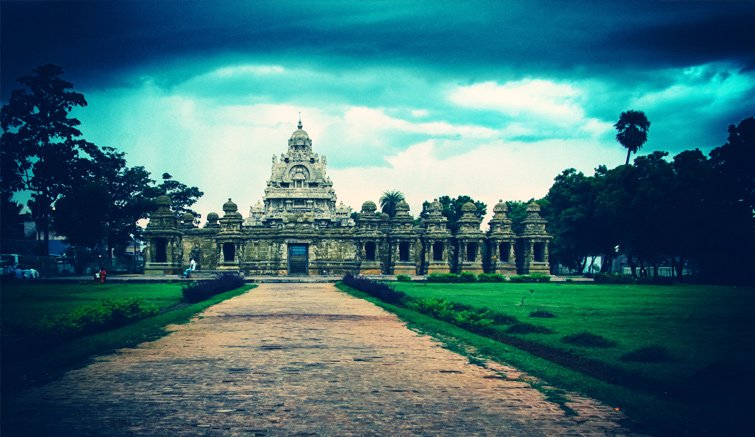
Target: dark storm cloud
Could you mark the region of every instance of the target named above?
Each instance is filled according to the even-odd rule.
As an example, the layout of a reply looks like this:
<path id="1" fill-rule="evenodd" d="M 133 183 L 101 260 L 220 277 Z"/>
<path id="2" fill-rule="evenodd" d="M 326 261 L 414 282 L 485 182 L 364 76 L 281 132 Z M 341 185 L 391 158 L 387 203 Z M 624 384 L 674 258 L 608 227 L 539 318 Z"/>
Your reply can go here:
<path id="1" fill-rule="evenodd" d="M 165 64 L 172 69 L 176 81 L 191 76 L 194 72 L 182 69 L 187 58 L 197 61 L 220 57 L 255 57 L 316 66 L 344 67 L 356 64 L 399 65 L 424 69 L 426 73 L 463 70 L 472 80 L 510 73 L 578 74 L 583 71 L 608 73 L 624 65 L 651 67 L 728 59 L 752 68 L 755 63 L 751 46 L 755 36 L 749 24 L 755 20 L 755 5 L 749 2 L 731 3 L 620 1 L 559 2 L 533 1 L 500 2 L 218 2 L 2 2 L 2 88 L 4 98 L 18 76 L 43 63 L 52 62 L 63 66 L 80 87 L 108 86 L 145 66 Z"/>

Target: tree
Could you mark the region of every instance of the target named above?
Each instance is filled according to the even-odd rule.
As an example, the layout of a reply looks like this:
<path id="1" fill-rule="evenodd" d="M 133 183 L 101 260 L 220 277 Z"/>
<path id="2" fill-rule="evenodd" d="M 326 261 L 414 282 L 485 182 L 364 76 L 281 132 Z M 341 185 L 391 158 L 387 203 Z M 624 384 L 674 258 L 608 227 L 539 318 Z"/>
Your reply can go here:
<path id="1" fill-rule="evenodd" d="M 643 111 L 630 110 L 621 113 L 619 120 L 614 126 L 617 130 L 616 140 L 624 147 L 627 148 L 627 156 L 625 166 L 629 163 L 630 154 L 638 151 L 647 140 L 648 131 L 650 127 L 650 123 Z"/>
<path id="2" fill-rule="evenodd" d="M 0 199 L 0 235 L 3 238 L 21 238 L 23 235 L 21 212 L 24 206 L 14 201 L 11 194 L 2 193 Z"/>
<path id="3" fill-rule="evenodd" d="M 396 206 L 401 202 L 405 200 L 404 194 L 397 190 L 388 190 L 383 193 L 379 200 L 382 212 L 389 215 L 392 219 L 396 214 Z"/>
<path id="4" fill-rule="evenodd" d="M 69 112 L 75 107 L 85 107 L 87 103 L 83 95 L 71 90 L 74 85 L 60 78 L 64 71 L 60 67 L 48 64 L 33 69 L 33 74 L 17 79 L 25 88 L 13 91 L 9 100 L 0 113 L 0 126 L 2 130 L 2 175 L 0 179 L 0 188 L 4 194 L 20 190 L 32 191 L 36 203 L 38 228 L 44 232 L 44 254 L 48 249 L 51 206 L 62 196 L 87 177 L 92 168 L 89 158 L 99 156 L 99 148 L 81 138 L 81 132 L 76 128 L 81 124 L 77 119 L 69 117 Z"/>
<path id="5" fill-rule="evenodd" d="M 462 217 L 462 206 L 469 202 L 473 202 L 476 207 L 475 215 L 480 219 L 486 214 L 486 204 L 480 201 L 476 201 L 470 197 L 465 195 L 460 195 L 455 199 L 453 199 L 449 196 L 445 195 L 438 198 L 438 201 L 441 205 L 442 209 L 441 214 L 447 218 L 449 229 L 455 233 L 458 227 L 457 221 Z M 423 211 L 420 215 L 422 218 L 426 217 L 426 212 L 431 203 L 426 200 L 423 204 Z"/>
<path id="6" fill-rule="evenodd" d="M 200 214 L 194 210 L 190 209 L 204 193 L 196 187 L 191 187 L 176 180 L 168 173 L 163 173 L 161 183 L 149 191 L 149 198 L 153 199 L 165 194 L 171 198 L 171 209 L 179 215 L 189 212 L 195 217 L 197 221 L 201 218 Z"/>
<path id="7" fill-rule="evenodd" d="M 594 239 L 594 201 L 593 178 L 587 177 L 582 173 L 571 168 L 564 171 L 554 179 L 554 183 L 546 196 L 548 207 L 542 209 L 542 215 L 548 222 L 548 229 L 553 237 L 549 252 L 551 260 L 579 272 L 584 271 L 589 256 L 599 254 Z"/>
<path id="8" fill-rule="evenodd" d="M 85 247 L 93 250 L 107 237 L 108 207 L 110 200 L 106 185 L 96 182 L 88 182 L 75 188 L 68 194 L 57 200 L 54 216 L 55 222 L 55 228 L 59 234 L 64 235 L 70 244 Z"/>

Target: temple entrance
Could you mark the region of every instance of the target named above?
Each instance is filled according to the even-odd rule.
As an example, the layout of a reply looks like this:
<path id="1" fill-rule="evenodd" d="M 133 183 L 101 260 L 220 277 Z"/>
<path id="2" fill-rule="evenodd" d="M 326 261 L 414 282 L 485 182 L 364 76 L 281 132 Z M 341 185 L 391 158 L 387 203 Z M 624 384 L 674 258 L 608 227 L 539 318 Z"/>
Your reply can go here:
<path id="1" fill-rule="evenodd" d="M 308 272 L 308 245 L 304 244 L 288 244 L 288 273 L 291 275 L 306 275 Z"/>

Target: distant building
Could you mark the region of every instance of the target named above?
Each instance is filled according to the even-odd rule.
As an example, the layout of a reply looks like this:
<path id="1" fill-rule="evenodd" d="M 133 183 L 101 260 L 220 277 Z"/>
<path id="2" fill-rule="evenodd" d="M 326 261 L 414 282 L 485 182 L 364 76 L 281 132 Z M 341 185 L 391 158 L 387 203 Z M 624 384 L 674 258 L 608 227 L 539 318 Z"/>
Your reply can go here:
<path id="1" fill-rule="evenodd" d="M 151 215 L 146 231 L 145 275 L 179 274 L 194 258 L 200 270 L 235 271 L 250 275 L 340 275 L 349 272 L 357 274 L 422 274 L 456 271 L 514 273 L 548 273 L 548 247 L 550 239 L 536 203 L 528 205 L 524 231 L 517 235 L 512 231 L 506 203 L 495 204 L 489 232 L 482 233 L 474 204 L 465 204 L 457 231 L 451 233 L 437 201 L 432 203 L 425 218 L 417 226 L 405 202 L 398 203 L 395 218 L 379 212 L 374 201 L 365 201 L 355 221 L 351 219 L 351 208 L 338 203 L 332 181 L 326 174 L 326 158 L 313 152 L 312 142 L 300 123 L 288 141 L 288 152 L 272 159 L 272 169 L 262 201 L 251 207 L 245 219 L 231 199 L 223 205 L 223 217 L 211 212 L 203 229 L 195 227 L 193 214 L 185 214 L 179 218 L 170 208 L 170 198 L 163 196 L 157 200 L 157 211 Z"/>

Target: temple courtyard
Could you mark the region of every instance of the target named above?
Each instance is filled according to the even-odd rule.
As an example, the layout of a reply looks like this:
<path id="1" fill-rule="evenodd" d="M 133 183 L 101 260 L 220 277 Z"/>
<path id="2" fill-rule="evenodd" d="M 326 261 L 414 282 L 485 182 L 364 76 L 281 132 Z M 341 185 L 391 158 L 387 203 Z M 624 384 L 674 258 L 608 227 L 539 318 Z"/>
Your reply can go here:
<path id="1" fill-rule="evenodd" d="M 624 435 L 632 433 L 624 426 L 625 416 L 606 405 L 575 394 L 568 394 L 565 405 L 578 414 L 567 414 L 562 405 L 548 401 L 527 376 L 513 368 L 490 362 L 483 366 L 446 349 L 430 337 L 411 331 L 396 317 L 367 301 L 348 296 L 327 283 L 263 284 L 252 291 L 213 306 L 187 324 L 170 326 L 171 333 L 163 338 L 101 357 L 87 367 L 71 371 L 59 380 L 23 391 L 6 404 L 4 430 L 9 435 L 504 435 Z"/>

